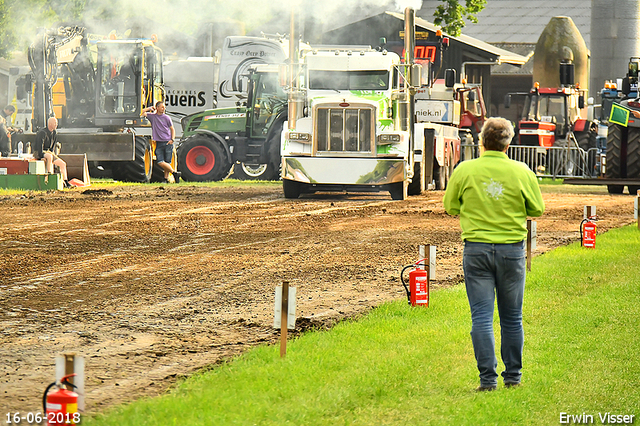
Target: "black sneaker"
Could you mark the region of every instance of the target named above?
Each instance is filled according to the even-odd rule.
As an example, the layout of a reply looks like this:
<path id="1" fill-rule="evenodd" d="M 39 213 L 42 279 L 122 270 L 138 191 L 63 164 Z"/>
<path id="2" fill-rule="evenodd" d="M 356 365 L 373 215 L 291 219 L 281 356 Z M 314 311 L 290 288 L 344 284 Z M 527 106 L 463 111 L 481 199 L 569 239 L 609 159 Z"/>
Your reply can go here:
<path id="1" fill-rule="evenodd" d="M 181 176 L 181 172 L 176 172 L 178 171 L 174 172 L 173 171 L 173 175 L 175 182 L 175 183 L 179 183 Z"/>
<path id="2" fill-rule="evenodd" d="M 504 385 L 505 388 L 510 388 L 519 387 L 521 384 L 518 382 L 505 382 Z"/>
<path id="3" fill-rule="evenodd" d="M 495 391 L 497 387 L 495 386 L 480 386 L 475 389 L 476 392 L 478 392 Z"/>

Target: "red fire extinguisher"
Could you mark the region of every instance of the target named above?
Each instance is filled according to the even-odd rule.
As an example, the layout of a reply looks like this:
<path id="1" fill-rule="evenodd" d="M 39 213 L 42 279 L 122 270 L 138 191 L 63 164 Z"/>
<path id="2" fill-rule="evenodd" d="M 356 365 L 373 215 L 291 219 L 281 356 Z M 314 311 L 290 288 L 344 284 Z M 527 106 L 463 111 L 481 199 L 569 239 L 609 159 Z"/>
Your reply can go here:
<path id="1" fill-rule="evenodd" d="M 420 306 L 429 307 L 429 286 L 428 271 L 419 267 L 422 261 L 422 266 L 424 266 L 427 259 L 421 259 L 414 264 L 408 265 L 403 268 L 401 272 L 401 280 L 407 294 L 408 302 L 411 306 Z M 415 268 L 409 272 L 409 285 L 407 288 L 407 284 L 404 279 L 404 272 L 411 267 Z"/>
<path id="2" fill-rule="evenodd" d="M 80 415 L 78 412 L 78 394 L 72 391 L 65 389 L 63 385 L 77 387 L 67 380 L 77 374 L 70 374 L 61 378 L 59 382 L 52 382 L 46 389 L 43 396 L 43 409 L 46 414 L 45 425 L 51 426 L 80 424 Z M 48 395 L 49 390 L 55 386 L 58 390 Z"/>
<path id="3" fill-rule="evenodd" d="M 591 248 L 595 248 L 596 242 L 596 222 L 595 224 L 596 217 L 588 217 L 590 218 L 583 219 L 580 226 L 581 242 L 583 247 Z"/>

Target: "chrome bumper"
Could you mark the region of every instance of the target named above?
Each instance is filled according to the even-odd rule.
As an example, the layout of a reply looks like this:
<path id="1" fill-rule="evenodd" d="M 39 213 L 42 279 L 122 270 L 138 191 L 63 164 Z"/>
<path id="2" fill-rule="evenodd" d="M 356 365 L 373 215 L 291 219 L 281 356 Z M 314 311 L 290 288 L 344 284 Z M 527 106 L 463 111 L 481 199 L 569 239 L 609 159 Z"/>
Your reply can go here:
<path id="1" fill-rule="evenodd" d="M 310 157 L 282 157 L 282 178 L 304 183 L 338 185 L 381 185 L 402 182 L 406 179 L 405 161 L 401 158 L 332 158 Z"/>

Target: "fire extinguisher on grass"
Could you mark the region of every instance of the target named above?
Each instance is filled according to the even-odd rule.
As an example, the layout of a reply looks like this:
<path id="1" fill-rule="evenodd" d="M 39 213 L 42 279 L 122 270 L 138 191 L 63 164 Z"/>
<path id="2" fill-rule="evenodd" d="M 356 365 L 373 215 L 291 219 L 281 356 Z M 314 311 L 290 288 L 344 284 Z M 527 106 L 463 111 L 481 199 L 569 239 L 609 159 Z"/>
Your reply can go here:
<path id="1" fill-rule="evenodd" d="M 583 219 L 580 225 L 581 245 L 588 248 L 595 248 L 596 242 L 596 223 L 597 217 L 594 216 Z"/>
<path id="2" fill-rule="evenodd" d="M 414 264 L 408 265 L 403 268 L 400 275 L 401 280 L 407 294 L 408 302 L 411 306 L 420 306 L 429 307 L 429 285 L 428 270 L 420 268 L 420 263 L 424 268 L 426 259 L 421 259 Z M 408 287 L 404 279 L 404 274 L 406 270 L 413 267 L 415 268 L 409 272 L 409 283 Z"/>
<path id="3" fill-rule="evenodd" d="M 75 373 L 61 377 L 60 381 L 51 383 L 46 389 L 43 395 L 43 409 L 46 414 L 45 425 L 49 426 L 68 425 L 72 425 L 80 423 L 80 414 L 78 411 L 78 394 L 72 391 L 67 390 L 64 386 L 66 385 L 74 388 L 77 387 L 67 380 L 71 377 L 76 376 Z M 56 387 L 59 389 L 48 395 L 49 392 L 52 387 Z"/>

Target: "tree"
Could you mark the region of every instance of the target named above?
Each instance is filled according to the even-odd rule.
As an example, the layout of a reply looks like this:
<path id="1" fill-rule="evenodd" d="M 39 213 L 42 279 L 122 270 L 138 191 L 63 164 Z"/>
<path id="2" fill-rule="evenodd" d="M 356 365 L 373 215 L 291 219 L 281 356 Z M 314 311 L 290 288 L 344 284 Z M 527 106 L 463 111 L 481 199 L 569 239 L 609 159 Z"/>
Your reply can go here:
<path id="1" fill-rule="evenodd" d="M 460 36 L 462 28 L 466 25 L 465 20 L 466 19 L 473 23 L 477 23 L 478 19 L 475 15 L 483 10 L 486 4 L 486 0 L 465 0 L 465 6 L 461 5 L 462 1 L 454 0 L 440 0 L 444 4 L 437 6 L 434 15 L 434 23 L 442 27 L 443 31 L 453 36 Z"/>

